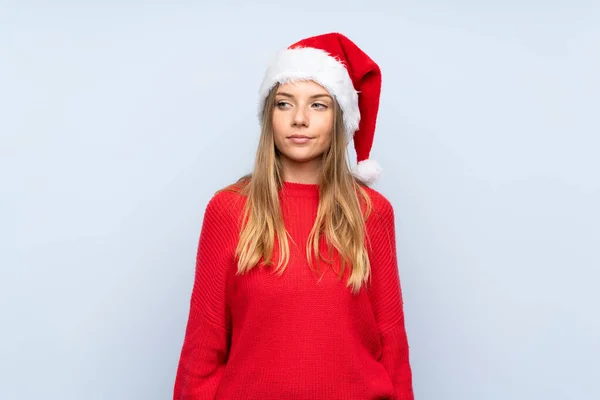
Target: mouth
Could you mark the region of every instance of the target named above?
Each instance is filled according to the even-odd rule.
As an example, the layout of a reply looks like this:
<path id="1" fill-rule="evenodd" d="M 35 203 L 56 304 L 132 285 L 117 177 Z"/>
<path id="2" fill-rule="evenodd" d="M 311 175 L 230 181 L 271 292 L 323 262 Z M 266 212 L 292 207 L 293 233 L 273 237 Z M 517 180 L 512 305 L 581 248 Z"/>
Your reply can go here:
<path id="1" fill-rule="evenodd" d="M 299 135 L 296 134 L 288 136 L 288 138 L 295 138 L 304 139 L 302 138 L 310 139 L 310 137 L 305 135 Z"/>
<path id="2" fill-rule="evenodd" d="M 303 135 L 290 135 L 292 136 L 288 136 L 288 139 L 294 143 L 297 144 L 301 144 L 306 143 L 312 139 L 313 138 Z"/>

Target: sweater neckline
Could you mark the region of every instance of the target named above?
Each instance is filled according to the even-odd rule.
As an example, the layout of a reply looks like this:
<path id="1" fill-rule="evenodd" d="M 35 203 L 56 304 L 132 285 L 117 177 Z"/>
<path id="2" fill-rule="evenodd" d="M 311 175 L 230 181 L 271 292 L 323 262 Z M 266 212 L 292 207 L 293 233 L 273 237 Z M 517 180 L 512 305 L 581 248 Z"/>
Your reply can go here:
<path id="1" fill-rule="evenodd" d="M 319 197 L 319 184 L 312 184 L 302 183 L 287 181 L 283 181 L 281 189 L 281 193 L 284 195 L 306 197 Z"/>

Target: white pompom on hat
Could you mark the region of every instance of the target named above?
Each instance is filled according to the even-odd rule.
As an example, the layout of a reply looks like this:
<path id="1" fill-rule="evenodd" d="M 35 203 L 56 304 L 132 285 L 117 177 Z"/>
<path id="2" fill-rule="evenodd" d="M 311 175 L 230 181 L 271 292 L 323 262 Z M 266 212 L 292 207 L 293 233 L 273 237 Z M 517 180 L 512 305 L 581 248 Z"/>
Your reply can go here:
<path id="1" fill-rule="evenodd" d="M 340 33 L 328 33 L 301 40 L 278 52 L 272 62 L 268 67 L 259 90 L 259 119 L 263 112 L 266 99 L 270 91 L 275 85 L 300 80 L 312 80 L 324 87 L 337 101 L 343 112 L 343 119 L 348 142 L 353 139 L 357 157 L 357 165 L 352 168 L 353 175 L 368 185 L 374 184 L 380 176 L 382 169 L 377 162 L 369 158 L 373 143 L 381 89 L 381 72 L 379 66 L 352 41 Z"/>

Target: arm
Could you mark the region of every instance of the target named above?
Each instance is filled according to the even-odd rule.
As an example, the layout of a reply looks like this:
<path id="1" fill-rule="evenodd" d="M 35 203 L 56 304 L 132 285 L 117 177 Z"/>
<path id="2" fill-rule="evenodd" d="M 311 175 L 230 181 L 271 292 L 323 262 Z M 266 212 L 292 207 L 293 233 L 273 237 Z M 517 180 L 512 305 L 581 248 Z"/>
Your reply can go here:
<path id="1" fill-rule="evenodd" d="M 389 374 L 394 386 L 398 400 L 413 400 L 412 373 L 409 358 L 409 347 L 405 327 L 402 295 L 397 262 L 395 224 L 393 206 L 383 197 L 374 202 L 373 215 L 367 220 L 368 244 L 372 272 L 370 292 L 370 296 L 381 337 L 382 347 L 382 355 L 380 361 Z"/>
<path id="2" fill-rule="evenodd" d="M 226 277 L 231 261 L 230 248 L 232 237 L 227 209 L 221 206 L 218 197 L 213 197 L 206 207 L 197 251 L 195 276 L 190 303 L 190 310 L 174 386 L 174 400 L 189 400 L 214 399 L 228 356 L 230 331 L 229 324 L 229 316 L 225 300 Z"/>

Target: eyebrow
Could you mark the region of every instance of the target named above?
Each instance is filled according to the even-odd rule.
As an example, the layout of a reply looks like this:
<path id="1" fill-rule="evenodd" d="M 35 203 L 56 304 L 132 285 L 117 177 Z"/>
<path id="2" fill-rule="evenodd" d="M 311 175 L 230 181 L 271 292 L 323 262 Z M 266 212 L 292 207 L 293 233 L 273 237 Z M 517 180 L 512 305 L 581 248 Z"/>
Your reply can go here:
<path id="1" fill-rule="evenodd" d="M 326 98 L 332 99 L 330 95 L 325 93 L 321 93 L 323 94 L 318 94 L 311 96 L 310 95 L 310 99 L 314 99 L 324 97 L 328 97 Z M 286 92 L 277 92 L 276 95 L 280 95 L 286 97 L 293 98 L 295 97 L 291 94 Z"/>

